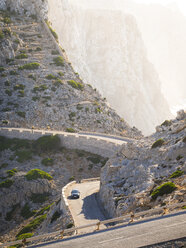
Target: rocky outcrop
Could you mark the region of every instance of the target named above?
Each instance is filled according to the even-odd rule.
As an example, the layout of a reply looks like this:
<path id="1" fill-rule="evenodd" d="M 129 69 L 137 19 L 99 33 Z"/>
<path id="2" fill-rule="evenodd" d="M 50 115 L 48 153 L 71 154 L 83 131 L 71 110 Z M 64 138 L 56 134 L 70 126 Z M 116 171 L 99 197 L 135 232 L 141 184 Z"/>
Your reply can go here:
<path id="1" fill-rule="evenodd" d="M 1 0 L 0 7 L 0 9 L 4 9 L 5 10 L 7 9 L 13 12 L 15 12 L 22 15 L 24 14 L 29 15 L 37 15 L 40 17 L 47 18 L 48 7 L 47 0 L 15 0 L 17 1 L 11 0 Z"/>
<path id="2" fill-rule="evenodd" d="M 131 126 L 135 126 L 142 131 L 146 135 L 154 132 L 154 127 L 158 125 L 166 118 L 171 118 L 170 110 L 166 101 L 161 92 L 161 83 L 158 75 L 153 65 L 148 59 L 145 47 L 137 24 L 135 18 L 131 15 L 127 15 L 120 11 L 114 10 L 101 9 L 92 7 L 92 8 L 85 4 L 85 7 L 77 4 L 70 4 L 73 2 L 56 0 L 54 1 L 49 1 L 49 17 L 53 27 L 58 31 L 59 39 L 75 69 L 77 70 L 84 81 L 93 84 L 108 100 L 108 101 L 117 111 Z M 59 25 L 62 21 L 63 25 Z"/>
<path id="3" fill-rule="evenodd" d="M 184 196 L 186 191 L 185 184 L 185 174 L 177 178 L 169 179 L 170 175 L 179 169 L 181 171 L 186 172 L 186 145 L 185 136 L 186 120 L 185 122 L 186 112 L 180 110 L 176 120 L 166 121 L 159 127 L 157 127 L 158 132 L 151 136 L 132 143 L 124 144 L 122 148 L 114 158 L 110 159 L 102 170 L 101 175 L 101 179 L 100 198 L 105 208 L 111 217 L 118 216 L 133 211 L 138 211 L 151 208 L 159 205 L 173 203 L 185 200 Z M 164 183 L 164 182 L 173 181 L 177 186 L 177 190 L 170 195 L 164 195 L 153 201 L 151 197 L 152 190 Z M 159 145 L 155 145 L 155 141 L 159 140 L 164 141 Z"/>

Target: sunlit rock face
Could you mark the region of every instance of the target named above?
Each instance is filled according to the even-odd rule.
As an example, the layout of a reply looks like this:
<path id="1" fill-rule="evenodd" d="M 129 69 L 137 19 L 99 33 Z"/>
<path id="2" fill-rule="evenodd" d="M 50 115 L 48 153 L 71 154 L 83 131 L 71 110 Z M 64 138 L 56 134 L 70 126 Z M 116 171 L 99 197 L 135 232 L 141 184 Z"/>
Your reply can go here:
<path id="1" fill-rule="evenodd" d="M 79 7 L 70 5 L 68 1 L 54 0 L 49 0 L 49 19 L 59 35 L 62 46 L 66 51 L 68 56 L 74 67 L 85 81 L 97 87 L 103 95 L 107 98 L 110 103 L 117 111 L 131 126 L 135 126 L 142 130 L 144 134 L 148 134 L 154 131 L 154 127 L 170 115 L 168 106 L 160 91 L 160 82 L 157 74 L 153 66 L 148 60 L 142 39 L 135 20 L 131 15 L 127 15 L 119 11 L 114 10 L 92 9 L 83 9 Z"/>

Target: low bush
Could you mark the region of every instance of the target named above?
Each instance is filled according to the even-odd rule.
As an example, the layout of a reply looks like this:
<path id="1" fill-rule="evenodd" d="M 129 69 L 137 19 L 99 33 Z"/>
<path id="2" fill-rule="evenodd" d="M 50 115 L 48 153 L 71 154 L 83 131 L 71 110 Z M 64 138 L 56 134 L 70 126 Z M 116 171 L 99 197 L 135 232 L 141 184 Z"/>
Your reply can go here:
<path id="1" fill-rule="evenodd" d="M 2 169 L 8 167 L 8 163 L 3 163 L 2 165 L 1 163 L 0 169 Z"/>
<path id="2" fill-rule="evenodd" d="M 10 75 L 18 75 L 18 74 L 15 70 L 11 70 L 10 73 Z"/>
<path id="3" fill-rule="evenodd" d="M 8 80 L 4 82 L 5 86 L 10 86 L 11 85 L 9 80 Z"/>
<path id="4" fill-rule="evenodd" d="M 4 35 L 1 29 L 0 31 L 0 39 L 4 39 Z"/>
<path id="5" fill-rule="evenodd" d="M 171 126 L 172 122 L 170 120 L 166 120 L 160 125 L 163 126 L 168 126 L 166 127 Z"/>
<path id="6" fill-rule="evenodd" d="M 75 112 L 71 112 L 69 115 L 70 120 L 71 119 L 76 116 L 76 113 Z"/>
<path id="7" fill-rule="evenodd" d="M 5 219 L 8 221 L 11 221 L 13 218 L 13 216 L 16 210 L 19 206 L 19 204 L 17 204 L 13 206 L 11 210 L 12 211 L 7 212 Z"/>
<path id="8" fill-rule="evenodd" d="M 97 164 L 101 162 L 102 158 L 101 156 L 97 156 L 95 157 L 88 157 L 87 160 L 93 162 L 91 163 Z"/>
<path id="9" fill-rule="evenodd" d="M 151 148 L 153 149 L 154 148 L 160 147 L 166 142 L 162 139 L 159 139 L 153 143 Z"/>
<path id="10" fill-rule="evenodd" d="M 52 223 L 58 219 L 61 215 L 59 211 L 57 211 L 52 215 L 51 222 Z"/>
<path id="11" fill-rule="evenodd" d="M 37 212 L 36 216 L 42 215 L 50 210 L 50 207 L 55 203 L 53 203 L 49 205 L 45 207 L 44 207 L 39 211 Z"/>
<path id="12" fill-rule="evenodd" d="M 0 188 L 10 188 L 12 186 L 13 182 L 12 180 L 8 179 L 0 183 Z"/>
<path id="13" fill-rule="evenodd" d="M 177 188 L 174 183 L 170 182 L 166 182 L 168 183 L 165 183 L 156 188 L 151 194 L 152 199 L 155 200 L 158 196 L 162 196 L 162 195 L 171 193 L 172 192 Z"/>
<path id="14" fill-rule="evenodd" d="M 23 53 L 22 53 L 18 55 L 14 58 L 19 59 L 24 59 L 28 58 L 28 55 Z"/>
<path id="15" fill-rule="evenodd" d="M 72 80 L 68 81 L 68 84 L 72 87 L 79 90 L 83 90 L 84 87 L 83 84 L 73 81 L 75 80 Z"/>
<path id="16" fill-rule="evenodd" d="M 5 108 L 4 109 L 3 107 L 2 112 L 7 112 L 11 111 L 11 109 L 7 107 Z"/>
<path id="17" fill-rule="evenodd" d="M 39 101 L 40 97 L 39 96 L 35 96 L 31 98 L 33 99 L 31 100 L 35 101 Z"/>
<path id="18" fill-rule="evenodd" d="M 37 51 L 42 51 L 42 48 L 41 47 L 37 47 L 36 50 Z"/>
<path id="19" fill-rule="evenodd" d="M 19 157 L 16 159 L 19 163 L 21 163 L 25 162 L 31 159 L 32 157 L 32 152 L 29 150 L 24 150 L 20 151 L 16 151 L 15 153 L 15 156 Z"/>
<path id="20" fill-rule="evenodd" d="M 15 175 L 18 171 L 18 170 L 14 168 L 15 169 L 9 170 L 6 171 L 6 172 L 9 178 L 10 177 L 11 177 Z"/>
<path id="21" fill-rule="evenodd" d="M 186 143 L 186 135 L 183 139 L 183 142 Z"/>
<path id="22" fill-rule="evenodd" d="M 59 79 L 55 80 L 54 84 L 55 86 L 59 86 L 63 84 L 63 81 L 62 80 L 58 78 Z"/>
<path id="23" fill-rule="evenodd" d="M 72 223 L 68 223 L 70 224 L 67 224 L 66 228 L 68 229 L 73 227 L 75 225 Z"/>
<path id="24" fill-rule="evenodd" d="M 15 113 L 17 114 L 17 115 L 23 118 L 25 118 L 26 114 L 27 113 L 19 111 Z"/>
<path id="25" fill-rule="evenodd" d="M 64 66 L 64 59 L 60 56 L 53 58 L 53 61 L 56 66 Z"/>
<path id="26" fill-rule="evenodd" d="M 11 20 L 9 16 L 5 16 L 2 21 L 6 24 L 10 24 L 11 22 Z"/>
<path id="27" fill-rule="evenodd" d="M 6 89 L 5 92 L 8 96 L 12 96 L 12 91 L 10 89 Z"/>
<path id="28" fill-rule="evenodd" d="M 57 50 L 52 50 L 51 54 L 54 55 L 58 55 L 59 53 L 59 51 Z"/>
<path id="29" fill-rule="evenodd" d="M 20 232 L 16 235 L 18 237 L 23 234 L 30 233 L 32 233 L 35 229 L 39 227 L 42 222 L 46 219 L 47 215 L 46 214 L 41 216 L 40 216 L 31 221 L 29 224 L 22 228 Z"/>
<path id="30" fill-rule="evenodd" d="M 33 233 L 26 233 L 19 235 L 17 238 L 17 240 L 21 240 L 31 238 L 33 235 Z"/>
<path id="31" fill-rule="evenodd" d="M 30 78 L 36 81 L 36 77 L 32 74 L 30 74 L 29 73 L 28 78 Z"/>
<path id="32" fill-rule="evenodd" d="M 26 179 L 29 180 L 35 180 L 40 178 L 43 179 L 52 180 L 53 178 L 51 175 L 46 172 L 39 169 L 33 169 L 29 171 L 26 175 Z"/>
<path id="33" fill-rule="evenodd" d="M 56 136 L 52 136 L 48 135 L 50 136 L 43 136 L 36 140 L 33 144 L 34 149 L 39 152 L 46 152 L 50 151 L 57 150 L 60 148 L 60 140 L 59 136 L 55 135 Z"/>
<path id="34" fill-rule="evenodd" d="M 45 85 L 41 85 L 39 86 L 35 86 L 33 89 L 33 93 L 44 91 L 49 88 Z"/>
<path id="35" fill-rule="evenodd" d="M 169 178 L 176 178 L 182 176 L 184 173 L 184 171 L 182 171 L 178 169 L 178 171 L 177 169 L 174 173 L 173 172 Z"/>
<path id="36" fill-rule="evenodd" d="M 56 76 L 52 74 L 48 74 L 46 77 L 46 79 L 50 80 L 57 79 L 59 78 L 57 77 Z"/>
<path id="37" fill-rule="evenodd" d="M 73 177 L 72 175 L 69 179 L 69 181 L 74 181 L 75 179 L 74 175 Z"/>
<path id="38" fill-rule="evenodd" d="M 72 133 L 76 133 L 76 131 L 72 128 L 66 128 L 66 132 Z"/>
<path id="39" fill-rule="evenodd" d="M 37 203 L 43 203 L 48 200 L 49 193 L 48 195 L 48 193 L 44 193 L 42 194 L 32 194 L 32 196 L 30 198 L 32 202 Z"/>
<path id="40" fill-rule="evenodd" d="M 4 67 L 0 67 L 0 73 L 5 71 Z"/>
<path id="41" fill-rule="evenodd" d="M 50 31 L 56 40 L 58 40 L 58 36 L 56 32 L 53 30 L 48 21 L 46 23 Z"/>
<path id="42" fill-rule="evenodd" d="M 64 73 L 62 72 L 58 72 L 59 77 L 60 76 L 64 76 Z"/>
<path id="43" fill-rule="evenodd" d="M 21 70 L 34 70 L 39 68 L 40 64 L 35 62 L 33 63 L 29 63 L 19 67 L 18 69 Z"/>
<path id="44" fill-rule="evenodd" d="M 50 158 L 45 158 L 42 160 L 42 164 L 46 166 L 52 166 L 54 164 L 54 160 Z"/>

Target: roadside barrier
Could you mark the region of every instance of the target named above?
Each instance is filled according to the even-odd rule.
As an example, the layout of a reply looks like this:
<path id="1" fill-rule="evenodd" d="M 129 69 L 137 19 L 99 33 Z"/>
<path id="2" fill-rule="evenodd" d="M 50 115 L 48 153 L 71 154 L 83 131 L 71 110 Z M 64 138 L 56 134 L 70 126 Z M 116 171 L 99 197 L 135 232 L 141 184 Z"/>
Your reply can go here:
<path id="1" fill-rule="evenodd" d="M 141 217 L 145 217 L 146 214 L 153 214 L 158 213 L 161 211 L 162 211 L 162 215 L 164 215 L 169 211 L 167 210 L 185 206 L 186 206 L 186 202 L 180 202 L 182 203 L 178 203 L 169 205 L 166 206 L 153 209 L 144 211 L 137 213 L 133 213 L 119 217 L 102 221 L 97 222 L 92 224 L 85 225 L 77 227 L 69 228 L 71 229 L 66 229 L 59 231 L 42 235 L 37 236 L 26 239 L 9 242 L 7 242 L 3 244 L 0 245 L 0 247 L 4 247 L 19 244 L 25 244 L 28 242 L 37 241 L 41 240 L 45 238 L 51 238 L 56 236 L 60 236 L 61 239 L 63 239 L 65 234 L 76 232 L 78 230 L 85 229 L 88 227 L 96 227 L 95 230 L 96 231 L 100 230 L 100 225 L 105 224 L 109 224 L 119 222 L 120 222 L 121 225 L 121 221 L 130 223 L 134 222 L 134 219 Z"/>

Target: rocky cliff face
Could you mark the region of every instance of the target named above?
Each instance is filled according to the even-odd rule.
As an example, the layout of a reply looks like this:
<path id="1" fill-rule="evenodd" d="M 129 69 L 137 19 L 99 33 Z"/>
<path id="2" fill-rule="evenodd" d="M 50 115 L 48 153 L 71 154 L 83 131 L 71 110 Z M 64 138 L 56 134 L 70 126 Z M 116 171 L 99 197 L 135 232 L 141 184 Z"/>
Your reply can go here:
<path id="1" fill-rule="evenodd" d="M 109 160 L 102 170 L 101 175 L 101 179 L 100 198 L 106 210 L 111 217 L 118 216 L 128 213 L 131 211 L 140 211 L 150 209 L 156 206 L 160 206 L 185 200 L 186 186 L 186 179 L 185 175 L 186 171 L 186 138 L 185 133 L 186 123 L 185 119 L 186 115 L 184 111 L 178 113 L 177 119 L 170 121 L 165 121 L 162 125 L 157 127 L 157 132 L 152 136 L 142 139 L 139 141 L 125 144 L 115 157 Z M 152 194 L 153 190 L 167 182 L 171 182 L 175 184 L 177 188 L 172 194 L 163 194 L 163 196 L 159 196 L 155 199 L 153 199 Z M 172 176 L 175 171 L 177 176 Z"/>
<path id="2" fill-rule="evenodd" d="M 136 22 L 133 16 L 124 14 L 120 11 L 112 10 L 82 8 L 78 6 L 70 5 L 69 1 L 62 1 L 56 0 L 54 1 L 49 1 L 49 17 L 53 26 L 57 31 L 59 35 L 60 41 L 63 45 L 69 58 L 73 64 L 74 68 L 78 71 L 83 79 L 97 87 L 104 96 L 106 96 L 109 102 L 128 122 L 131 126 L 135 125 L 146 134 L 152 133 L 154 127 L 170 116 L 169 108 L 161 92 L 161 84 L 157 73 L 152 65 L 147 58 L 146 51 Z"/>
<path id="3" fill-rule="evenodd" d="M 52 129 L 76 131 L 83 130 L 122 134 L 134 136 L 141 134 L 135 129 L 131 129 L 128 125 L 109 105 L 105 98 L 102 97 L 96 89 L 93 89 L 91 85 L 84 84 L 78 74 L 79 73 L 75 73 L 71 65 L 67 60 L 63 48 L 62 57 L 56 49 L 56 46 L 51 37 L 41 23 L 35 19 L 35 16 L 22 16 L 20 20 L 19 16 L 10 14 L 10 18 L 6 16 L 8 14 L 1 11 L 1 41 L 0 45 L 1 51 L 0 79 L 1 87 L 1 103 L 0 107 L 1 115 L 1 125 L 7 126 L 22 127 L 52 128 Z M 32 67 L 24 68 L 28 65 Z M 56 59 L 61 61 L 56 62 Z"/>

